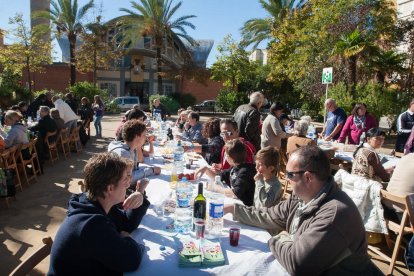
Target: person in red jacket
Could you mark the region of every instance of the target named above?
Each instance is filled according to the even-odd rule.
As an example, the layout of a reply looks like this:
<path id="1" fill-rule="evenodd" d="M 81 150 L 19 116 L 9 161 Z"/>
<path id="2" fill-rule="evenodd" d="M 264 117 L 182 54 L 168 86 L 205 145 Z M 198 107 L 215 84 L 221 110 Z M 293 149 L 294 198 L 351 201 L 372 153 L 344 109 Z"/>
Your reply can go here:
<path id="1" fill-rule="evenodd" d="M 239 131 L 237 123 L 232 119 L 222 119 L 220 122 L 220 136 L 223 138 L 224 142 L 227 142 L 234 139 L 238 139 L 244 143 L 246 150 L 246 163 L 250 164 L 254 164 L 254 157 L 256 153 L 256 150 L 253 144 L 245 139 L 239 136 Z M 231 167 L 226 158 L 225 148 L 223 147 L 221 154 L 220 164 L 213 164 L 213 168 L 216 170 L 223 170 L 228 169 Z"/>

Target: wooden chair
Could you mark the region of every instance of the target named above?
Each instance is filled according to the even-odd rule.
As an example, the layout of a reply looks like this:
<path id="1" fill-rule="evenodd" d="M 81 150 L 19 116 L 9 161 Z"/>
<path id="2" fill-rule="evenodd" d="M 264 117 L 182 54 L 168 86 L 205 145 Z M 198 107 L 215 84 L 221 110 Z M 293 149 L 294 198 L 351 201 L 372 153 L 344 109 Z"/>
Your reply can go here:
<path id="1" fill-rule="evenodd" d="M 72 129 L 70 136 L 70 143 L 71 149 L 72 149 L 78 153 L 82 151 L 82 145 L 80 140 L 79 131 L 79 127 L 76 127 Z"/>
<path id="2" fill-rule="evenodd" d="M 286 199 L 291 195 L 292 191 L 289 181 L 286 177 L 286 167 L 288 160 L 288 158 L 285 150 L 279 150 L 279 167 L 277 171 L 277 175 L 283 187 L 282 196 L 283 199 Z"/>
<path id="3" fill-rule="evenodd" d="M 48 256 L 50 255 L 51 250 L 53 243 L 53 241 L 51 237 L 46 237 L 48 238 L 43 238 L 42 241 L 44 245 L 38 249 L 30 256 L 26 259 L 11 272 L 10 276 L 20 276 L 29 274 L 38 264 Z"/>
<path id="4" fill-rule="evenodd" d="M 38 141 L 38 138 L 36 138 L 30 141 L 30 142 L 32 145 L 32 153 L 31 151 L 33 161 L 36 166 L 34 168 L 34 172 L 36 175 L 40 175 L 42 172 L 42 171 L 39 158 L 37 151 L 36 145 Z"/>
<path id="5" fill-rule="evenodd" d="M 48 150 L 51 163 L 54 164 L 54 161 L 58 161 L 59 160 L 59 156 L 58 152 L 57 143 L 56 141 L 58 137 L 55 135 L 57 135 L 57 131 L 53 131 L 55 132 L 47 132 L 47 133 L 44 139 L 45 145 L 46 145 Z M 52 138 L 54 140 L 52 140 L 48 138 Z"/>
<path id="6" fill-rule="evenodd" d="M 414 195 L 402 196 L 398 196 L 390 193 L 385 190 L 381 190 L 381 199 L 382 203 L 388 203 L 387 205 L 391 204 L 400 208 L 403 212 L 402 218 L 400 224 L 394 222 L 390 220 L 386 220 L 386 224 L 389 231 L 391 231 L 396 234 L 395 240 L 392 239 L 390 233 L 386 236 L 387 245 L 391 248 L 393 248 L 391 257 L 386 255 L 378 248 L 369 244 L 368 249 L 380 256 L 382 258 L 390 263 L 387 273 L 388 275 L 392 274 L 400 249 L 403 248 L 402 244 L 403 236 L 406 234 L 414 234 L 414 227 L 413 206 L 411 202 L 414 202 Z M 394 247 L 391 245 L 394 244 Z"/>
<path id="7" fill-rule="evenodd" d="M 61 129 L 58 140 L 58 148 L 60 145 L 60 147 L 65 158 L 66 160 L 67 158 L 67 154 L 70 158 L 70 137 L 69 132 L 67 128 L 62 128 L 64 129 Z"/>
<path id="8" fill-rule="evenodd" d="M 18 146 L 12 146 L 1 153 L 2 162 L 3 164 L 3 168 L 12 170 L 14 171 L 16 176 L 15 179 L 15 188 L 19 187 L 21 191 L 23 191 L 17 163 L 16 160 L 16 153 L 18 149 Z"/>
<path id="9" fill-rule="evenodd" d="M 21 145 L 19 153 L 19 157 L 20 163 L 18 163 L 18 166 L 20 166 L 23 172 L 23 174 L 27 183 L 29 184 L 29 181 L 33 180 L 37 183 L 37 174 L 40 173 L 40 165 L 38 162 L 38 167 L 35 166 L 36 160 L 38 161 L 37 153 L 35 147 L 35 142 L 34 144 L 32 140 L 28 143 L 24 144 Z M 30 159 L 25 160 L 23 154 L 21 153 L 25 150 L 26 150 L 30 152 Z M 31 171 L 32 174 L 29 178 L 27 174 L 27 169 L 28 167 Z"/>

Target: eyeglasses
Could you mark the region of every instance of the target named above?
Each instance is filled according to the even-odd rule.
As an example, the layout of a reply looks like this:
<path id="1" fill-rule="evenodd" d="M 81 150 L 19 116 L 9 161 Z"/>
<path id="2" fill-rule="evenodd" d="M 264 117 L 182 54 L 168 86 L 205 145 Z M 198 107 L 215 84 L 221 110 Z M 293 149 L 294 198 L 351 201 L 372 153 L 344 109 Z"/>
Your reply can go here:
<path id="1" fill-rule="evenodd" d="M 306 172 L 316 173 L 314 171 L 310 171 L 304 170 L 306 171 L 300 171 L 292 172 L 286 171 L 286 175 L 287 179 L 293 179 L 295 175 L 301 175 L 305 173 Z"/>
<path id="2" fill-rule="evenodd" d="M 233 135 L 233 132 L 229 131 L 223 131 L 225 132 L 221 132 L 220 135 L 220 136 L 224 138 L 225 136 L 229 136 Z"/>

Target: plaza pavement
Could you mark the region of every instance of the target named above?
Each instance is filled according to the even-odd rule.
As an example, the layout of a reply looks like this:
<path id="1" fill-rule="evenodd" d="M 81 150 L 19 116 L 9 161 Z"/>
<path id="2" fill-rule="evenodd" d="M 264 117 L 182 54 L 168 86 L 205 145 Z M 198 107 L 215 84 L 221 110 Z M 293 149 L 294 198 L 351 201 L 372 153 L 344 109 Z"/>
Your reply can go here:
<path id="1" fill-rule="evenodd" d="M 39 177 L 37 183 L 23 184 L 23 191 L 16 194 L 17 200 L 11 199 L 9 210 L 5 206 L 3 200 L 0 201 L 0 275 L 8 275 L 18 264 L 42 245 L 42 238 L 48 236 L 54 238 L 59 227 L 66 215 L 67 202 L 71 194 L 81 192 L 77 183 L 82 179 L 83 168 L 87 160 L 94 154 L 105 151 L 109 142 L 113 139 L 115 130 L 122 116 L 118 115 L 108 115 L 103 117 L 103 138 L 93 138 L 95 132 L 92 126 L 91 139 L 81 153 L 72 153 L 70 158 L 66 160 L 61 155 L 59 160 L 53 167 L 47 162 L 44 169 L 45 173 Z M 49 257 L 39 264 L 30 275 L 43 275 L 48 271 Z M 399 264 L 402 274 L 395 270 L 395 275 L 408 275 L 408 269 L 401 269 L 401 263 Z M 384 272 L 386 266 L 383 262 L 374 261 Z M 201 117 L 202 121 L 209 117 Z"/>

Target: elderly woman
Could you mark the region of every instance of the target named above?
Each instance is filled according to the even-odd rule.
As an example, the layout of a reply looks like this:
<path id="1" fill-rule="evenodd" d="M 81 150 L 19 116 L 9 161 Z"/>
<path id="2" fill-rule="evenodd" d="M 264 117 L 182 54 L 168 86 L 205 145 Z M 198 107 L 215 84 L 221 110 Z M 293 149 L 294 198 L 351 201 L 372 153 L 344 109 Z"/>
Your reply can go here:
<path id="1" fill-rule="evenodd" d="M 375 180 L 380 181 L 388 182 L 390 179 L 390 175 L 394 168 L 386 169 L 382 166 L 380 158 L 376 150 L 380 148 L 384 142 L 385 138 L 385 132 L 380 130 L 379 128 L 372 128 L 367 131 L 366 136 L 367 142 L 362 144 L 355 150 L 354 155 L 354 161 L 352 167 L 352 174 L 358 175 L 364 177 Z"/>
<path id="2" fill-rule="evenodd" d="M 316 145 L 315 141 L 311 139 L 306 137 L 307 132 L 309 125 L 308 121 L 306 120 L 300 120 L 294 125 L 293 136 L 289 137 L 287 141 L 287 151 L 286 151 L 288 156 L 293 152 L 300 147 L 310 145 Z"/>
<path id="3" fill-rule="evenodd" d="M 214 163 L 220 163 L 221 153 L 222 149 L 224 145 L 224 141 L 220 134 L 220 118 L 210 118 L 203 126 L 202 131 L 202 135 L 206 138 L 208 138 L 208 143 L 192 147 L 193 151 L 201 153 L 204 157 L 207 163 L 210 165 Z"/>
<path id="4" fill-rule="evenodd" d="M 370 129 L 378 126 L 375 118 L 367 113 L 366 106 L 362 103 L 356 103 L 350 115 L 347 119 L 339 137 L 337 142 L 344 143 L 347 137 L 348 139 L 348 144 L 353 144 L 357 145 L 360 144 L 360 138 L 363 133 Z"/>
<path id="5" fill-rule="evenodd" d="M 24 143 L 28 143 L 27 128 L 20 122 L 23 117 L 21 113 L 13 110 L 8 110 L 5 114 L 5 125 L 10 126 L 10 130 L 6 133 L 2 128 L 0 134 L 4 140 L 6 149 L 11 147 L 17 145 Z"/>
<path id="6" fill-rule="evenodd" d="M 175 125 L 181 133 L 183 131 L 185 123 L 186 123 L 187 119 L 187 117 L 190 111 L 186 110 L 182 108 L 178 110 L 178 113 L 179 117 L 176 122 Z"/>
<path id="7" fill-rule="evenodd" d="M 285 132 L 282 128 L 278 118 L 280 117 L 283 112 L 283 105 L 278 102 L 271 105 L 269 114 L 263 122 L 262 128 L 261 143 L 261 148 L 268 146 L 274 147 L 279 150 L 281 147 L 281 141 L 283 138 L 287 138 L 291 136 Z"/>

